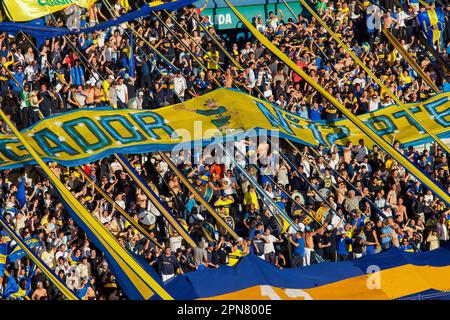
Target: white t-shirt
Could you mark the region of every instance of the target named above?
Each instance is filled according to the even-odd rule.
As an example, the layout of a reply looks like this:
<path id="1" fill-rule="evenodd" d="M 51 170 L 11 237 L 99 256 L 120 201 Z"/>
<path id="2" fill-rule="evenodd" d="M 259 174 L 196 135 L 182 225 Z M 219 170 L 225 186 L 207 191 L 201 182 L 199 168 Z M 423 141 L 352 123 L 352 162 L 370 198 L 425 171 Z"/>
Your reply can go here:
<path id="1" fill-rule="evenodd" d="M 59 258 L 62 257 L 66 259 L 66 261 L 69 255 L 69 252 L 68 254 L 67 250 L 63 252 L 60 251 L 56 252 L 55 256 L 55 260 L 58 261 Z"/>
<path id="2" fill-rule="evenodd" d="M 173 81 L 174 81 L 174 90 L 175 94 L 179 95 L 180 94 L 185 90 L 187 89 L 187 86 L 185 78 L 181 76 L 182 77 L 175 77 Z"/>
<path id="3" fill-rule="evenodd" d="M 173 236 L 169 238 L 170 248 L 172 252 L 174 252 L 179 248 L 181 248 L 182 242 L 182 238 L 183 237 L 179 236 L 176 237 Z"/>
<path id="4" fill-rule="evenodd" d="M 263 24 L 261 23 L 256 25 L 256 29 L 261 33 L 264 33 L 266 29 L 266 26 Z"/>
<path id="5" fill-rule="evenodd" d="M 119 170 L 123 170 L 123 168 L 121 164 L 117 161 L 115 161 L 111 163 L 111 166 L 110 166 L 113 173 Z"/>
<path id="6" fill-rule="evenodd" d="M 304 232 L 305 230 L 305 225 L 301 222 L 298 223 L 299 231 Z M 291 234 L 295 234 L 296 232 L 296 231 L 291 225 L 288 230 L 288 233 Z"/>
<path id="7" fill-rule="evenodd" d="M 372 112 L 378 110 L 379 106 L 379 102 L 378 99 L 375 101 L 372 100 L 372 98 L 369 102 L 369 112 Z"/>
<path id="8" fill-rule="evenodd" d="M 264 243 L 264 254 L 266 254 L 270 253 L 275 252 L 274 243 L 275 242 L 279 240 L 274 236 L 272 235 L 267 236 L 263 235 L 263 237 L 267 242 Z"/>
<path id="9" fill-rule="evenodd" d="M 124 84 L 120 85 L 117 85 L 116 87 L 116 91 L 118 99 L 124 103 L 126 102 L 126 97 L 128 93 L 127 86 Z"/>
<path id="10" fill-rule="evenodd" d="M 274 29 L 276 29 L 279 21 L 278 17 L 274 17 L 273 19 L 268 19 L 268 25 Z"/>

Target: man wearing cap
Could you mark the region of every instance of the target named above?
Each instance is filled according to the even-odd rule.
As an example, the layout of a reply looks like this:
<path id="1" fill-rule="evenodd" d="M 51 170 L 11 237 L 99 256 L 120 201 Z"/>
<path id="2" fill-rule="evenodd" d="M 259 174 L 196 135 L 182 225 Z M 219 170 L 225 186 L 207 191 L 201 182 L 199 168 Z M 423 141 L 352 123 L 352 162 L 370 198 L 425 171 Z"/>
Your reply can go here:
<path id="1" fill-rule="evenodd" d="M 101 103 L 104 105 L 108 104 L 110 101 L 109 96 L 110 98 L 110 88 L 112 84 L 115 80 L 115 78 L 113 75 L 109 75 L 107 79 L 102 81 L 101 84 L 102 93 L 100 97 Z"/>
<path id="2" fill-rule="evenodd" d="M 186 273 L 194 271 L 198 269 L 198 266 L 195 261 L 193 254 L 192 248 L 188 243 L 185 247 L 185 248 L 181 257 L 180 261 L 181 269 L 182 267 L 184 273 Z"/>

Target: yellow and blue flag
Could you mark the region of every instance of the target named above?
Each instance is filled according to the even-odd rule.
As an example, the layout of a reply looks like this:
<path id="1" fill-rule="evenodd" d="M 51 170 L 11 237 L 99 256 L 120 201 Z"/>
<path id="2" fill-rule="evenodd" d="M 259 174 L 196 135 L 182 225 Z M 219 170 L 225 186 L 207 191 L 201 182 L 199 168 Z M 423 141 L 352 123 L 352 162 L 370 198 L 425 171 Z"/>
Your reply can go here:
<path id="1" fill-rule="evenodd" d="M 7 261 L 9 263 L 15 262 L 20 259 L 26 255 L 25 251 L 18 245 L 16 243 L 11 249 L 10 253 L 8 254 Z M 24 240 L 24 241 L 28 246 L 31 250 L 35 250 L 39 248 L 40 247 L 42 242 L 39 238 L 35 236 L 36 237 L 29 237 L 25 239 Z"/>
<path id="2" fill-rule="evenodd" d="M 5 243 L 1 244 L 0 245 L 0 277 L 2 277 L 4 275 L 6 263 L 7 251 L 7 244 Z"/>
<path id="3" fill-rule="evenodd" d="M 357 259 L 338 262 L 332 262 L 315 264 L 301 268 L 289 268 L 281 270 L 274 265 L 270 264 L 251 253 L 240 259 L 239 263 L 232 267 L 223 266 L 216 269 L 193 272 L 178 276 L 165 286 L 177 300 L 204 299 L 237 300 L 242 298 L 254 300 L 379 300 L 396 299 L 410 295 L 416 295 L 427 290 L 436 290 L 442 292 L 450 292 L 450 286 L 449 281 L 442 281 L 450 277 L 450 246 L 446 245 L 432 251 L 416 253 L 410 253 L 394 247 L 379 254 L 369 254 Z"/>
<path id="4" fill-rule="evenodd" d="M 442 8 L 437 8 L 425 11 L 419 14 L 418 15 L 419 22 L 422 29 L 426 35 L 430 43 L 433 44 L 437 42 L 440 44 L 441 33 L 445 28 L 445 16 L 444 12 Z"/>
<path id="5" fill-rule="evenodd" d="M 8 283 L 6 285 L 5 290 L 2 297 L 10 300 L 24 300 L 26 295 L 26 290 L 22 288 L 18 285 L 16 279 L 12 276 L 14 275 L 9 275 L 8 279 Z"/>

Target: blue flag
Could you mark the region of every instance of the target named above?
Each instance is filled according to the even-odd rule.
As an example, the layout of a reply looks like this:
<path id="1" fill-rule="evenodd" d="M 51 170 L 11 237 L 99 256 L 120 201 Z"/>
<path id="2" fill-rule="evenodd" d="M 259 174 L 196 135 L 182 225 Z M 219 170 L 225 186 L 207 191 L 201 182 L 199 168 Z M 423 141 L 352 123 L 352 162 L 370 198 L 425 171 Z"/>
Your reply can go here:
<path id="1" fill-rule="evenodd" d="M 130 39 L 130 46 L 128 54 L 128 61 L 129 73 L 130 77 L 134 78 L 135 76 L 135 68 L 134 49 L 134 45 L 135 45 L 132 33 L 131 32 Z"/>
<path id="2" fill-rule="evenodd" d="M 26 290 L 26 294 L 29 295 L 32 293 L 31 280 L 35 273 L 36 269 L 37 268 L 35 263 L 33 263 L 30 268 L 29 275 L 28 273 L 27 279 Z"/>
<path id="3" fill-rule="evenodd" d="M 7 251 L 7 245 L 5 242 L 4 244 L 0 244 L 0 277 L 2 277 L 4 275 L 6 263 Z"/>
<path id="4" fill-rule="evenodd" d="M 440 40 L 442 31 L 445 29 L 445 16 L 444 12 L 442 8 L 434 8 L 436 9 L 429 10 L 418 14 L 418 18 L 420 25 L 422 29 L 426 35 L 428 40 L 432 45 L 437 42 L 440 46 Z"/>
<path id="5" fill-rule="evenodd" d="M 3 294 L 3 297 L 11 300 L 24 300 L 26 295 L 26 291 L 20 287 L 17 283 L 15 278 L 11 275 L 9 275 L 8 280 L 8 282 L 5 288 L 5 290 Z"/>
<path id="6" fill-rule="evenodd" d="M 7 258 L 7 262 L 10 263 L 15 262 L 20 259 L 26 255 L 25 251 L 18 245 L 17 244 L 12 247 L 10 252 Z M 28 245 L 28 247 L 32 250 L 38 249 L 41 245 L 41 240 L 37 237 L 29 237 L 25 239 L 24 238 L 24 242 Z"/>
<path id="7" fill-rule="evenodd" d="M 20 204 L 21 208 L 26 204 L 26 199 L 25 184 L 25 180 L 26 179 L 22 178 L 19 184 L 18 189 L 16 196 L 16 198 Z"/>

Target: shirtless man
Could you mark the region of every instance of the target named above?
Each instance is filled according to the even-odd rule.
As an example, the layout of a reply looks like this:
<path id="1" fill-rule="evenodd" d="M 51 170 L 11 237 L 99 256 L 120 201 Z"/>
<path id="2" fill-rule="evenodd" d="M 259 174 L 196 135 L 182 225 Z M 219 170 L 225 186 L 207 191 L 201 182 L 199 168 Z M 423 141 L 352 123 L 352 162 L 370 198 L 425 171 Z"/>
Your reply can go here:
<path id="1" fill-rule="evenodd" d="M 99 23 L 99 18 L 98 20 L 99 15 L 104 21 L 108 20 L 102 13 L 98 8 L 96 4 L 94 4 L 90 7 L 89 7 L 86 13 L 86 17 L 87 17 L 89 22 L 89 26 L 92 27 Z"/>
<path id="2" fill-rule="evenodd" d="M 396 214 L 397 216 L 401 216 L 403 220 L 401 221 L 406 221 L 408 220 L 407 211 L 406 213 L 406 208 L 403 204 L 403 198 L 399 198 L 398 201 Z"/>
<path id="3" fill-rule="evenodd" d="M 314 250 L 314 242 L 313 237 L 317 234 L 322 230 L 326 230 L 325 229 L 328 224 L 329 223 L 324 223 L 320 228 L 314 231 L 306 231 L 304 236 L 305 242 L 305 251 L 304 264 L 305 266 L 309 266 L 310 264 L 311 252 L 315 251 Z"/>
<path id="4" fill-rule="evenodd" d="M 86 107 L 95 107 L 95 90 L 94 88 L 95 84 L 90 81 L 89 80 L 86 84 L 88 85 L 84 91 L 86 95 L 87 96 L 85 101 L 86 105 Z"/>
<path id="5" fill-rule="evenodd" d="M 43 298 L 47 298 L 47 290 L 43 287 L 43 283 L 40 281 L 38 282 L 37 283 L 37 289 L 33 292 L 32 296 L 32 300 L 40 300 Z"/>
<path id="6" fill-rule="evenodd" d="M 178 177 L 175 175 L 173 175 L 170 179 L 168 183 L 169 186 L 172 191 L 175 195 L 178 195 L 180 191 L 180 183 L 179 185 Z"/>

